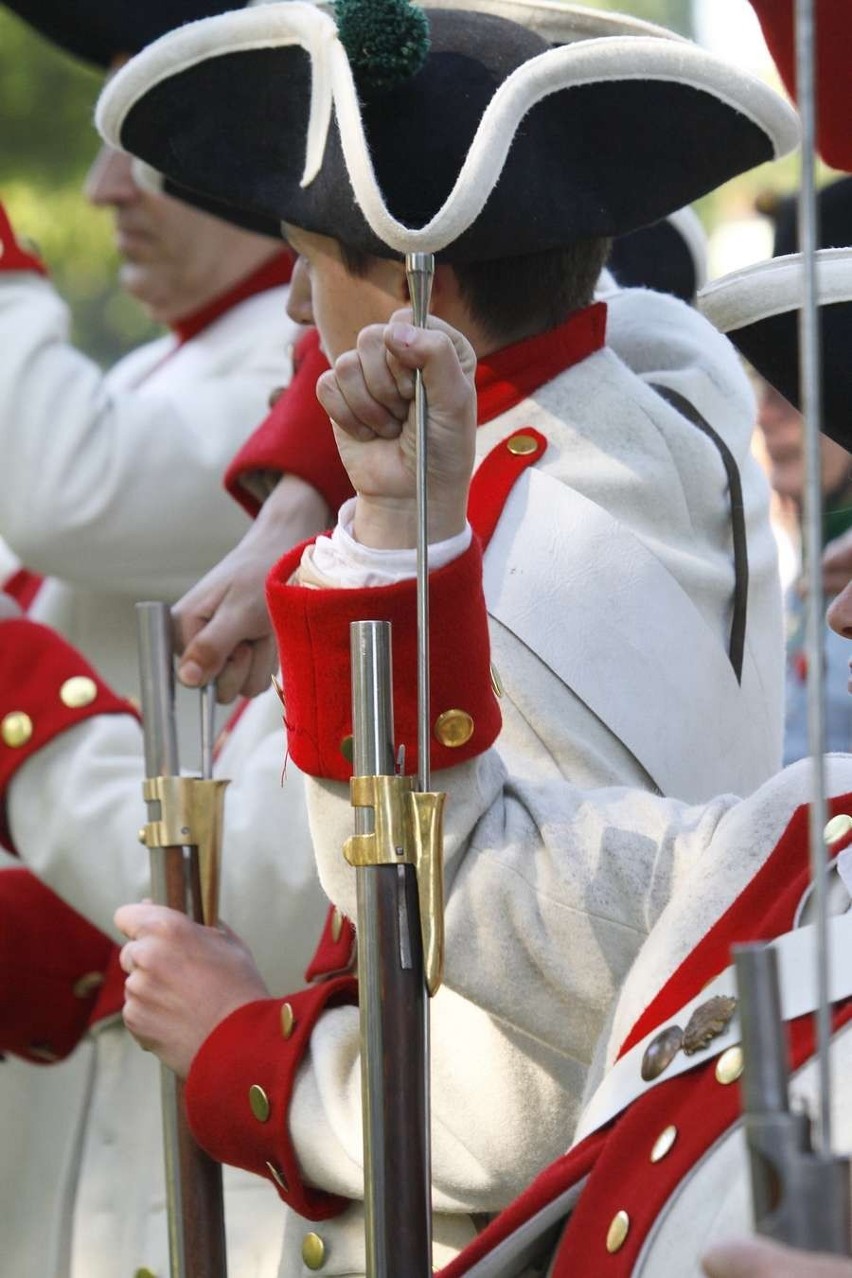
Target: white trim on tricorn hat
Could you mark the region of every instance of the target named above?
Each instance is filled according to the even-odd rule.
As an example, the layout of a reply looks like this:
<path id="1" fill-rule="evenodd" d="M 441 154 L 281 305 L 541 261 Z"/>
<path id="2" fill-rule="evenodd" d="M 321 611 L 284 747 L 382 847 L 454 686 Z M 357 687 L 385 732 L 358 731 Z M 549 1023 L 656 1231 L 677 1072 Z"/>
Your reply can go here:
<path id="1" fill-rule="evenodd" d="M 378 100 L 365 105 L 331 16 L 301 0 L 288 0 L 193 23 L 159 40 L 120 72 L 103 93 L 95 120 L 107 140 L 140 155 L 180 185 L 246 210 L 325 232 L 372 251 L 454 250 L 445 257 L 485 258 L 534 251 L 582 236 L 620 234 L 661 217 L 748 167 L 791 150 L 799 138 L 795 115 L 779 95 L 754 78 L 686 41 L 638 35 L 588 39 L 539 51 L 530 32 L 519 43 L 512 27 L 489 14 L 432 9 L 433 50 L 422 71 L 388 98 L 383 120 Z M 426 158 L 420 177 L 396 199 L 434 202 L 417 220 L 391 210 L 372 161 L 377 157 L 385 188 L 402 179 L 392 148 L 403 144 L 390 127 L 402 102 L 414 102 L 427 144 L 434 108 L 469 117 L 451 130 L 460 134 L 446 187 Z M 275 58 L 280 86 L 293 69 L 296 50 L 309 59 L 310 103 L 289 101 L 291 118 L 262 122 L 256 97 L 273 86 Z M 469 69 L 489 42 L 516 51 L 515 65 L 493 89 L 493 67 L 484 67 L 480 99 L 472 95 L 468 69 L 460 85 L 444 70 L 463 46 Z M 644 111 L 665 114 L 667 130 L 637 120 L 637 97 L 630 86 L 640 86 Z M 305 157 L 276 189 L 273 151 L 292 167 L 297 144 Z M 237 58 L 264 51 L 263 79 L 244 62 L 236 75 Z M 345 174 L 358 210 L 339 217 L 346 201 Z M 700 148 L 686 131 L 700 120 L 706 131 Z M 443 152 L 453 145 L 450 129 L 439 134 Z M 555 113 L 568 110 L 569 94 L 572 129 Z M 371 153 L 364 122 L 368 114 L 375 155 Z M 339 203 L 326 225 L 322 221 L 335 199 Z M 328 126 L 335 114 L 340 144 Z M 388 130 L 381 145 L 373 139 L 383 126 Z M 217 76 L 233 77 L 216 92 Z M 297 188 L 325 201 L 301 199 Z M 539 177 L 538 190 L 531 190 L 530 172 Z"/>
<path id="2" fill-rule="evenodd" d="M 795 406 L 799 407 L 798 313 L 803 300 L 804 268 L 800 253 L 770 259 L 738 270 L 714 281 L 701 291 L 696 302 L 700 310 L 717 329 L 726 334 L 755 369 Z M 848 358 L 852 333 L 852 248 L 820 249 L 816 254 L 816 276 L 823 352 L 823 431 L 852 451 L 852 361 Z"/>
<path id="3" fill-rule="evenodd" d="M 687 44 L 686 38 L 666 28 L 651 22 L 616 12 L 563 3 L 559 0 L 425 0 L 422 7 L 426 9 L 461 9 L 489 14 L 513 21 L 536 33 L 551 44 L 558 45 L 594 38 L 631 35 L 663 38 Z"/>

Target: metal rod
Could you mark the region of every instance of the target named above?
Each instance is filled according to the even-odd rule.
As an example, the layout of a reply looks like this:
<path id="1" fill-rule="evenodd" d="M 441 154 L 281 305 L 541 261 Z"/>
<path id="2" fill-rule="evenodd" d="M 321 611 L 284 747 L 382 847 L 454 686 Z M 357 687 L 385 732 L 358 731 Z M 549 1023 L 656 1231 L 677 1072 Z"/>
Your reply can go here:
<path id="1" fill-rule="evenodd" d="M 211 779 L 213 774 L 213 760 L 215 736 L 216 688 L 215 683 L 210 683 L 200 688 L 200 721 L 201 743 L 201 778 L 207 780 Z"/>
<path id="2" fill-rule="evenodd" d="M 365 1173 L 365 1217 L 368 1278 L 427 1278 L 431 1271 L 431 1206 L 428 1125 L 428 1001 L 425 995 L 416 878 L 412 865 L 360 866 L 356 871 L 358 908 L 357 929 Z M 356 775 L 393 775 L 394 765 L 390 629 L 388 622 L 363 621 L 351 625 L 354 770 Z M 372 833 L 373 818 L 371 809 L 355 808 L 355 834 Z"/>
<path id="3" fill-rule="evenodd" d="M 428 407 L 422 372 L 418 368 L 415 373 L 415 389 L 417 537 L 418 709 L 418 787 L 423 793 L 431 789 L 430 765 L 429 605 L 428 574 Z M 406 271 L 415 327 L 426 328 L 435 264 L 433 254 L 419 252 L 406 254 Z"/>
<path id="4" fill-rule="evenodd" d="M 813 882 L 818 943 L 816 1032 L 819 1097 L 815 1148 L 827 1155 L 832 1145 L 831 1112 L 829 973 L 826 846 L 824 836 L 827 815 L 824 759 L 825 741 L 824 688 L 825 684 L 824 623 L 825 604 L 821 570 L 823 534 L 823 509 L 820 442 L 822 429 L 821 352 L 815 251 L 818 243 L 818 211 L 815 180 L 817 117 L 815 86 L 815 18 L 813 0 L 796 0 L 795 22 L 797 99 L 802 122 L 801 168 L 798 210 L 799 248 L 803 258 L 804 286 L 799 318 L 801 403 L 804 421 L 805 485 L 804 541 L 808 587 L 807 644 L 807 692 L 809 740 L 812 774 L 811 804 L 809 818 L 811 873 Z"/>

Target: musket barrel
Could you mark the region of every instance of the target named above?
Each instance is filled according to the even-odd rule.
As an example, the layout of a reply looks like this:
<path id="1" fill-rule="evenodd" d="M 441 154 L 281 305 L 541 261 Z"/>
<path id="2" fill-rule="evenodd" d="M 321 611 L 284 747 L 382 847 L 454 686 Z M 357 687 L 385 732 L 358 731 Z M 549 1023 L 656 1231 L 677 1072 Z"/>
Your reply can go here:
<path id="1" fill-rule="evenodd" d="M 431 1215 L 428 1080 L 428 1025 L 416 877 L 412 864 L 359 866 L 356 870 L 358 906 L 358 956 L 364 1146 L 367 1273 L 370 1278 L 426 1278 L 431 1272 Z M 354 768 L 356 776 L 391 776 L 394 768 L 390 627 L 387 622 L 363 621 L 351 624 Z M 355 807 L 356 836 L 373 833 L 372 809 Z"/>
<path id="2" fill-rule="evenodd" d="M 183 1083 L 164 1064 L 161 1068 L 161 1090 L 168 1227 L 171 1278 L 227 1278 L 221 1166 L 209 1157 L 196 1143 L 188 1127 L 183 1096 Z M 149 778 L 178 776 L 179 766 L 174 707 L 174 682 L 170 609 L 165 603 L 147 602 L 136 605 L 146 772 Z M 196 917 L 197 892 L 192 883 L 184 847 L 150 847 L 152 900 Z M 149 820 L 156 821 L 161 817 L 161 802 L 148 799 Z"/>

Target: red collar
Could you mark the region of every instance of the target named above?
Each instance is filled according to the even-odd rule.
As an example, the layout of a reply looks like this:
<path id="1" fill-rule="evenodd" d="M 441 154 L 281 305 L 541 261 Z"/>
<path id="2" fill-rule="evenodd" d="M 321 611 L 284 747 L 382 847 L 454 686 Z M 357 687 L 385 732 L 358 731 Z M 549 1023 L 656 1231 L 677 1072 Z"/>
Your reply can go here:
<path id="1" fill-rule="evenodd" d="M 257 269 L 197 311 L 179 320 L 171 327 L 180 345 L 192 339 L 223 315 L 244 300 L 273 288 L 288 284 L 292 275 L 293 260 L 289 249 L 285 248 L 266 261 Z"/>
<path id="2" fill-rule="evenodd" d="M 482 425 L 508 411 L 563 371 L 579 363 L 604 346 L 607 310 L 605 302 L 598 302 L 573 314 L 560 326 L 504 348 L 481 359 L 477 364 L 476 381 L 478 404 L 478 424 Z"/>

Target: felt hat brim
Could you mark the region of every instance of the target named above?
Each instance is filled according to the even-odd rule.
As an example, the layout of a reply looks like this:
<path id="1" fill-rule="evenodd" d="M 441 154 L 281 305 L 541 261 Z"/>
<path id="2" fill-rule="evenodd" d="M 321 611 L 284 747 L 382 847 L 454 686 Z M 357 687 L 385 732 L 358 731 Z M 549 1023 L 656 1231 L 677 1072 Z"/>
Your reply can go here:
<path id="1" fill-rule="evenodd" d="M 799 315 L 804 289 L 804 265 L 800 254 L 774 258 L 737 271 L 709 284 L 698 296 L 698 307 L 709 321 L 730 339 L 756 371 L 796 407 L 801 408 L 799 376 Z M 816 255 L 817 284 L 822 352 L 822 430 L 846 449 L 852 451 L 852 362 L 848 356 L 852 339 L 852 248 L 819 250 Z"/>
<path id="2" fill-rule="evenodd" d="M 3 0 L 6 6 L 57 47 L 84 61 L 106 69 L 120 56 L 135 53 L 165 33 L 185 23 L 216 15 L 235 8 L 232 0 L 154 0 Z"/>
<path id="3" fill-rule="evenodd" d="M 106 87 L 95 118 L 106 140 L 143 158 L 184 192 L 194 192 L 264 220 L 289 222 L 371 252 L 442 251 L 446 260 L 483 260 L 545 250 L 581 237 L 619 235 L 654 222 L 748 168 L 788 151 L 799 139 L 795 115 L 782 99 L 760 82 L 688 42 L 636 36 L 590 39 L 552 49 L 532 33 L 489 14 L 444 10 L 430 11 L 431 51 L 424 67 L 412 80 L 361 106 L 345 52 L 328 15 L 297 0 L 222 15 L 172 32 L 131 61 Z"/>

